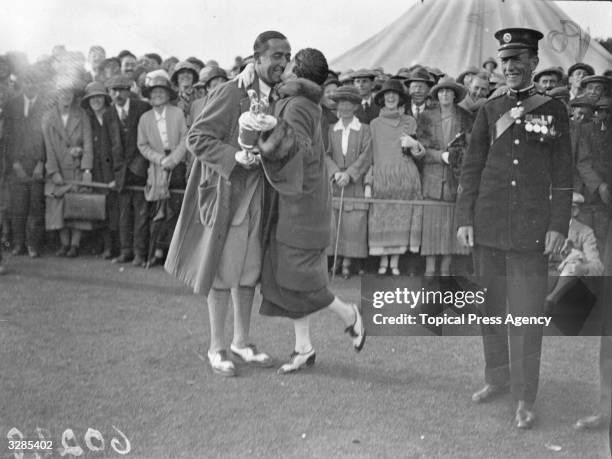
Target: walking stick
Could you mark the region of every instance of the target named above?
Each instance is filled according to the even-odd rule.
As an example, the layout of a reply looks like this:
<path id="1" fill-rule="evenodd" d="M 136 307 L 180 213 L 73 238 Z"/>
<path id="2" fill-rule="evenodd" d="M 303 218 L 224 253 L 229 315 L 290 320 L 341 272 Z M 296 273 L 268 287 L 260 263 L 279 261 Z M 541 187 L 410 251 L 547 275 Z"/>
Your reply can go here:
<path id="1" fill-rule="evenodd" d="M 335 242 L 334 255 L 332 271 L 332 283 L 335 279 L 338 247 L 342 214 L 343 209 L 344 191 L 345 187 L 341 187 L 340 205 L 337 224 L 336 238 Z"/>

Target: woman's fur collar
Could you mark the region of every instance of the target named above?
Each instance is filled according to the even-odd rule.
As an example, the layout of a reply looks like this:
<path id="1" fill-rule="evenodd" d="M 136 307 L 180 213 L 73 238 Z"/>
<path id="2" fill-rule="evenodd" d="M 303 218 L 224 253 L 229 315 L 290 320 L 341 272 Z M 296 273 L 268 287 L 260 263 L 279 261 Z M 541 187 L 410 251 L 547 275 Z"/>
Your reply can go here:
<path id="1" fill-rule="evenodd" d="M 298 78 L 286 82 L 279 86 L 278 92 L 281 97 L 302 96 L 307 98 L 317 104 L 319 104 L 323 94 L 323 89 L 315 83 L 307 79 L 302 78 Z"/>

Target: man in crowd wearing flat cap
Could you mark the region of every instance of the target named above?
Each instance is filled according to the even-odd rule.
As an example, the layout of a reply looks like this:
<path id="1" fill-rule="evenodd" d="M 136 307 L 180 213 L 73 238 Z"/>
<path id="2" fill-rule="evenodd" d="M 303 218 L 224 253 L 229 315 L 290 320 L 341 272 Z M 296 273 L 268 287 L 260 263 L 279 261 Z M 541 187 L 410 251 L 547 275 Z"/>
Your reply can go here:
<path id="1" fill-rule="evenodd" d="M 550 67 L 537 72 L 534 76 L 533 80 L 537 87 L 541 93 L 546 94 L 551 90 L 559 86 L 560 83 L 563 78 L 563 73 L 560 68 L 556 67 Z"/>
<path id="2" fill-rule="evenodd" d="M 587 77 L 586 77 L 581 80 L 581 87 L 584 91 L 584 95 L 589 98 L 594 102 L 596 102 L 602 97 L 610 95 L 610 84 L 611 80 L 607 77 L 602 75 L 592 75 Z"/>
<path id="3" fill-rule="evenodd" d="M 609 206 L 611 199 L 610 185 L 612 184 L 612 156 L 609 149 L 612 144 L 612 99 L 608 97 L 602 98 L 595 102 L 585 94 L 584 99 L 593 101 L 593 122 L 581 126 L 580 139 L 576 160 L 576 166 L 583 186 L 580 192 L 584 195 L 585 201 L 581 208 L 579 220 L 593 228 L 597 240 L 600 253 L 604 253 L 604 246 L 608 224 L 610 219 Z"/>
<path id="4" fill-rule="evenodd" d="M 374 103 L 373 92 L 376 74 L 372 71 L 365 69 L 356 70 L 352 75 L 353 84 L 358 90 L 362 99 L 361 105 L 355 114 L 359 121 L 365 124 L 368 124 L 379 115 L 380 107 Z"/>
<path id="5" fill-rule="evenodd" d="M 562 103 L 539 93 L 532 82 L 532 74 L 538 63 L 538 41 L 544 36 L 536 30 L 512 28 L 498 31 L 495 36 L 500 42 L 499 54 L 508 91 L 488 101 L 479 112 L 472 131 L 470 145 L 464 159 L 457 202 L 459 228 L 457 235 L 462 244 L 472 247 L 476 272 L 487 293 L 482 315 L 502 319 L 501 325 L 482 325 L 485 362 L 485 386 L 471 397 L 475 403 L 485 402 L 510 389 L 516 404 L 515 426 L 521 429 L 532 428 L 535 419 L 534 406 L 538 386 L 543 329 L 539 324 L 520 327 L 503 324 L 507 313 L 525 317 L 542 317 L 547 290 L 547 257 L 560 251 L 567 236 L 572 194 L 572 164 L 567 111 Z"/>
<path id="6" fill-rule="evenodd" d="M 147 103 L 130 96 L 130 91 L 133 81 L 124 75 L 116 75 L 106 83 L 112 100 L 112 106 L 103 114 L 103 124 L 109 137 L 114 167 L 115 186 L 119 193 L 119 225 L 120 255 L 111 262 L 116 263 L 126 263 L 131 261 L 134 266 L 145 266 L 149 234 L 148 211 L 148 205 L 142 191 L 131 190 L 126 187 L 133 186 L 142 186 L 146 185 L 148 162 L 139 151 L 137 145 L 138 123 L 141 116 L 152 107 Z"/>
<path id="7" fill-rule="evenodd" d="M 583 63 L 576 63 L 569 67 L 567 74 L 570 87 L 570 100 L 583 94 L 583 89 L 581 86 L 582 79 L 595 74 L 593 67 L 587 64 Z"/>
<path id="8" fill-rule="evenodd" d="M 239 87 L 237 79 L 219 86 L 209 94 L 208 101 L 188 132 L 186 145 L 196 158 L 191 171 L 182 208 L 166 261 L 166 270 L 192 286 L 195 293 L 207 296 L 210 329 L 209 364 L 213 372 L 222 376 L 236 376 L 236 368 L 226 351 L 225 324 L 231 296 L 234 314 L 233 339 L 229 349 L 237 359 L 252 365 L 268 367 L 274 365 L 271 356 L 259 350 L 250 340 L 250 321 L 255 289 L 260 277 L 262 257 L 261 243 L 263 176 L 257 161 L 250 155 L 245 155 L 239 143 L 239 118 L 251 105 L 247 90 L 252 90 L 259 98 L 274 102 L 273 87 L 281 81 L 281 77 L 290 60 L 291 49 L 287 38 L 276 30 L 260 33 L 254 43 L 254 62 L 255 78 L 248 87 Z"/>

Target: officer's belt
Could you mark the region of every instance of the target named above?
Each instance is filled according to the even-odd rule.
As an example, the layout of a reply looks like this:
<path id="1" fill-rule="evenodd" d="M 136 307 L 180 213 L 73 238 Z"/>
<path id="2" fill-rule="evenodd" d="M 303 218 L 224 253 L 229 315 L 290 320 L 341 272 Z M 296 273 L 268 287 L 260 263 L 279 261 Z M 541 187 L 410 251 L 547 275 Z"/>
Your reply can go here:
<path id="1" fill-rule="evenodd" d="M 509 110 L 500 118 L 499 118 L 495 124 L 495 137 L 491 143 L 493 143 L 501 137 L 505 131 L 506 131 L 517 121 L 511 114 L 512 109 L 523 107 L 523 115 L 532 111 L 551 100 L 550 98 L 539 94 L 534 94 L 521 102 L 521 106 L 517 107 L 513 107 Z"/>

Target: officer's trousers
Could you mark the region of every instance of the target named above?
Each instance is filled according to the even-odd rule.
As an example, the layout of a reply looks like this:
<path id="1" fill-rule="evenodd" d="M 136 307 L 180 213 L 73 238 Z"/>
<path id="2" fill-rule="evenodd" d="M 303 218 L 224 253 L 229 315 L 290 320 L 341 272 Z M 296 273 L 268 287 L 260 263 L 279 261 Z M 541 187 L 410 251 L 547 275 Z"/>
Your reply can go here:
<path id="1" fill-rule="evenodd" d="M 510 385 L 513 398 L 517 401 L 521 400 L 530 404 L 534 403 L 538 387 L 542 338 L 542 325 L 530 325 L 514 326 L 505 323 L 509 313 L 515 317 L 530 317 L 542 315 L 547 291 L 547 258 L 540 252 L 527 252 L 505 251 L 477 245 L 474 249 L 475 271 L 486 290 L 486 300 L 482 308 L 482 315 L 489 317 L 499 318 L 501 325 L 482 325 L 485 365 L 485 381 L 490 384 L 501 385 Z"/>

